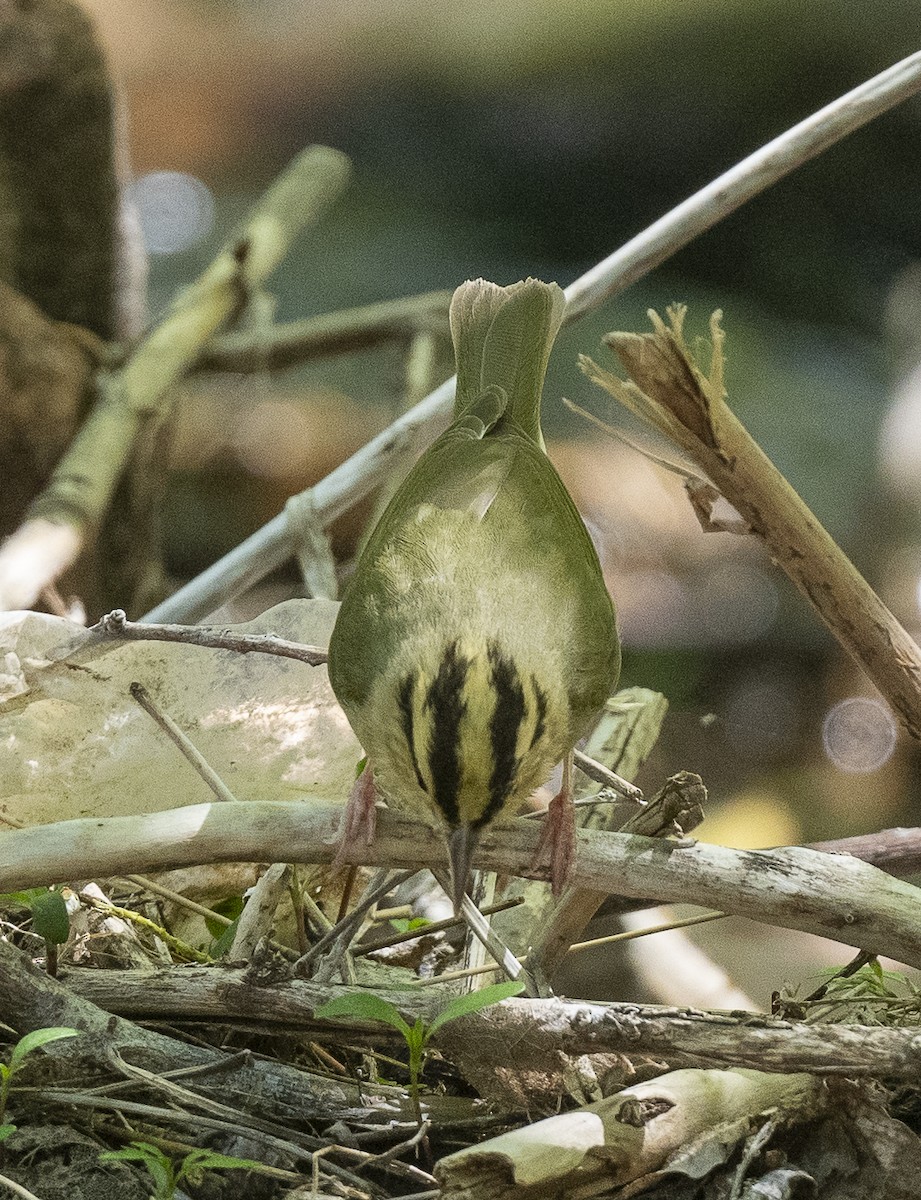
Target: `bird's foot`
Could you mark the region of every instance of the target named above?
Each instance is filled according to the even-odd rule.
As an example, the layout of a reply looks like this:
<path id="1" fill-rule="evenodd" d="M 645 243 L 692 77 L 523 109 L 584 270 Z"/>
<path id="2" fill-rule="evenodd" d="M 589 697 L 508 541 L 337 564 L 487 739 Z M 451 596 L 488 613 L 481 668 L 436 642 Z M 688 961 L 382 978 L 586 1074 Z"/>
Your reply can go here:
<path id="1" fill-rule="evenodd" d="M 333 862 L 333 867 L 340 867 L 346 864 L 350 847 L 356 844 L 368 846 L 373 840 L 376 827 L 376 805 L 377 793 L 372 766 L 369 760 L 353 786 L 338 831 L 336 852 Z"/>
<path id="2" fill-rule="evenodd" d="M 557 897 L 562 893 L 570 873 L 575 854 L 575 820 L 572 799 L 571 772 L 564 763 L 563 782 L 560 792 L 551 800 L 542 824 L 537 849 L 531 863 L 532 869 L 540 866 L 549 847 L 550 877 L 553 896 Z"/>

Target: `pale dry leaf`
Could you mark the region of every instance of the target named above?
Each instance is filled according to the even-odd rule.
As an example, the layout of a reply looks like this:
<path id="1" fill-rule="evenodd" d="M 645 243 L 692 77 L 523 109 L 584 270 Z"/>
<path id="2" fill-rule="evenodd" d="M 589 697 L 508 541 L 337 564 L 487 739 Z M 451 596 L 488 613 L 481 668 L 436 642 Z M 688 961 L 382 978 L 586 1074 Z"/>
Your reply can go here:
<path id="1" fill-rule="evenodd" d="M 0 811 L 27 825 L 80 817 L 137 814 L 214 800 L 214 795 L 174 745 L 129 695 L 130 683 L 141 682 L 159 708 L 173 718 L 238 799 L 346 800 L 361 751 L 329 686 L 326 669 L 263 653 L 240 654 L 166 642 L 130 641 L 79 654 L 79 662 L 53 661 L 65 646 L 72 651 L 86 643 L 87 631 L 65 620 L 35 613 L 10 613 L 0 618 L 0 755 Z M 326 646 L 339 606 L 326 600 L 293 600 L 272 608 L 247 624 L 228 627 L 240 633 L 271 633 L 302 644 Z"/>

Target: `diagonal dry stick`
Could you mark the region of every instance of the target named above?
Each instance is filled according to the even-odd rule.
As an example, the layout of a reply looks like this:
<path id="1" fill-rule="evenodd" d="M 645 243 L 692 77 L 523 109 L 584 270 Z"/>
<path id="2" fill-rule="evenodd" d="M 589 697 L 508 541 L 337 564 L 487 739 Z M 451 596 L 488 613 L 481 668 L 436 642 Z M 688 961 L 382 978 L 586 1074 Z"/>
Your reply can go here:
<path id="1" fill-rule="evenodd" d="M 711 320 L 712 362 L 706 374 L 688 350 L 682 331 L 684 308 L 670 308 L 668 325 L 652 312 L 653 333 L 610 333 L 604 340 L 620 358 L 634 382 L 624 382 L 583 356 L 581 364 L 586 374 L 632 412 L 664 433 L 695 461 L 715 487 L 689 487 L 692 503 L 707 524 L 712 504 L 722 495 L 740 514 L 752 533 L 762 538 L 775 561 L 806 596 L 845 649 L 864 670 L 896 712 L 908 734 L 921 741 L 921 650 L 728 407 L 723 386 L 723 336 L 717 312 Z"/>
<path id="2" fill-rule="evenodd" d="M 921 90 L 921 55 L 919 51 L 854 89 L 780 135 L 730 169 L 581 276 L 567 288 L 566 322 L 589 312 L 648 273 L 696 237 L 756 195 L 861 126 Z M 313 507 L 325 527 L 387 479 L 395 458 L 420 435 L 430 440 L 445 424 L 453 402 L 454 378 L 443 384 L 310 490 Z M 145 621 L 190 622 L 202 619 L 227 600 L 244 591 L 287 560 L 293 552 L 293 536 L 283 512 L 144 617 Z"/>
<path id="3" fill-rule="evenodd" d="M 210 338 L 261 286 L 282 259 L 297 233 L 317 219 L 343 190 L 351 170 L 346 156 L 326 147 L 313 145 L 298 155 L 256 205 L 244 224 L 195 283 L 178 294 L 165 317 L 140 343 L 120 369 L 102 380 L 100 399 L 55 470 L 46 488 L 33 502 L 22 526 L 0 548 L 0 609 L 26 608 L 77 559 L 88 535 L 101 521 L 142 429 L 166 417 L 172 401 L 169 388 L 189 370 Z"/>

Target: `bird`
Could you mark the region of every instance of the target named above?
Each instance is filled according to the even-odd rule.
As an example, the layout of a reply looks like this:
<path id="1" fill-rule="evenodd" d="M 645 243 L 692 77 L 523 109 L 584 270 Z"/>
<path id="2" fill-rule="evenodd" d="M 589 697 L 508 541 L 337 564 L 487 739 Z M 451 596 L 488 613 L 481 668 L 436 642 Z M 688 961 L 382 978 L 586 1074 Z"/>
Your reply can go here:
<path id="1" fill-rule="evenodd" d="M 530 278 L 504 287 L 480 278 L 463 283 L 453 294 L 449 316 L 457 370 L 453 421 L 416 462 L 395 492 L 369 537 L 347 586 L 329 644 L 328 670 L 331 686 L 366 754 L 366 765 L 353 788 L 340 831 L 340 855 L 357 839 L 372 840 L 376 799 L 435 816 L 446 836 L 455 911 L 460 912 L 476 846 L 484 827 L 519 808 L 562 761 L 564 783 L 546 813 L 535 864 L 549 851 L 552 888 L 559 895 L 571 870 L 575 840 L 571 777 L 573 747 L 588 731 L 617 684 L 621 656 L 614 608 L 592 540 L 569 493 L 547 456 L 541 425 L 541 397 L 548 358 L 566 306 L 561 287 Z"/>

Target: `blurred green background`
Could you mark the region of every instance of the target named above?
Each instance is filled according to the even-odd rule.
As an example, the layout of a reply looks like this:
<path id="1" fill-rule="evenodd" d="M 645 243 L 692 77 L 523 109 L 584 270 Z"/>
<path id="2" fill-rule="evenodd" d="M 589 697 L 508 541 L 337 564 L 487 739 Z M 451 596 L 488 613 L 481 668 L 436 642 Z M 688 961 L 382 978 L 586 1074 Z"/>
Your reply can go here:
<path id="1" fill-rule="evenodd" d="M 178 172 L 197 180 L 199 230 L 187 245 L 151 256 L 150 304 L 153 314 L 205 264 L 238 217 L 298 150 L 316 140 L 343 149 L 354 159 L 355 179 L 344 200 L 296 247 L 273 279 L 280 320 L 456 284 L 479 273 L 504 283 L 529 274 L 568 282 L 751 150 L 918 47 L 918 4 L 815 0 L 808 4 L 690 0 L 471 0 L 456 6 L 417 1 L 268 0 L 86 0 L 126 91 L 134 173 Z M 563 332 L 552 360 L 544 407 L 553 454 L 595 533 L 621 617 L 626 650 L 624 682 L 662 689 L 673 705 L 664 736 L 641 782 L 652 789 L 678 768 L 700 771 L 711 790 L 711 814 L 701 836 L 744 846 L 821 839 L 919 821 L 918 758 L 876 696 L 758 545 L 734 536 L 701 533 L 674 478 L 565 411 L 561 396 L 625 424 L 575 368 L 578 351 L 606 361 L 599 335 L 612 328 L 643 329 L 647 307 L 687 301 L 690 333 L 703 333 L 713 307 L 726 313 L 729 400 L 750 429 L 912 632 L 919 635 L 921 383 L 913 374 L 921 357 L 921 97 L 859 131 L 726 220 L 606 307 Z M 274 378 L 224 378 L 191 384 L 176 448 L 170 515 L 170 566 L 177 576 L 191 575 L 279 510 L 287 494 L 326 472 L 398 412 L 405 385 L 405 346 L 328 361 Z"/>

